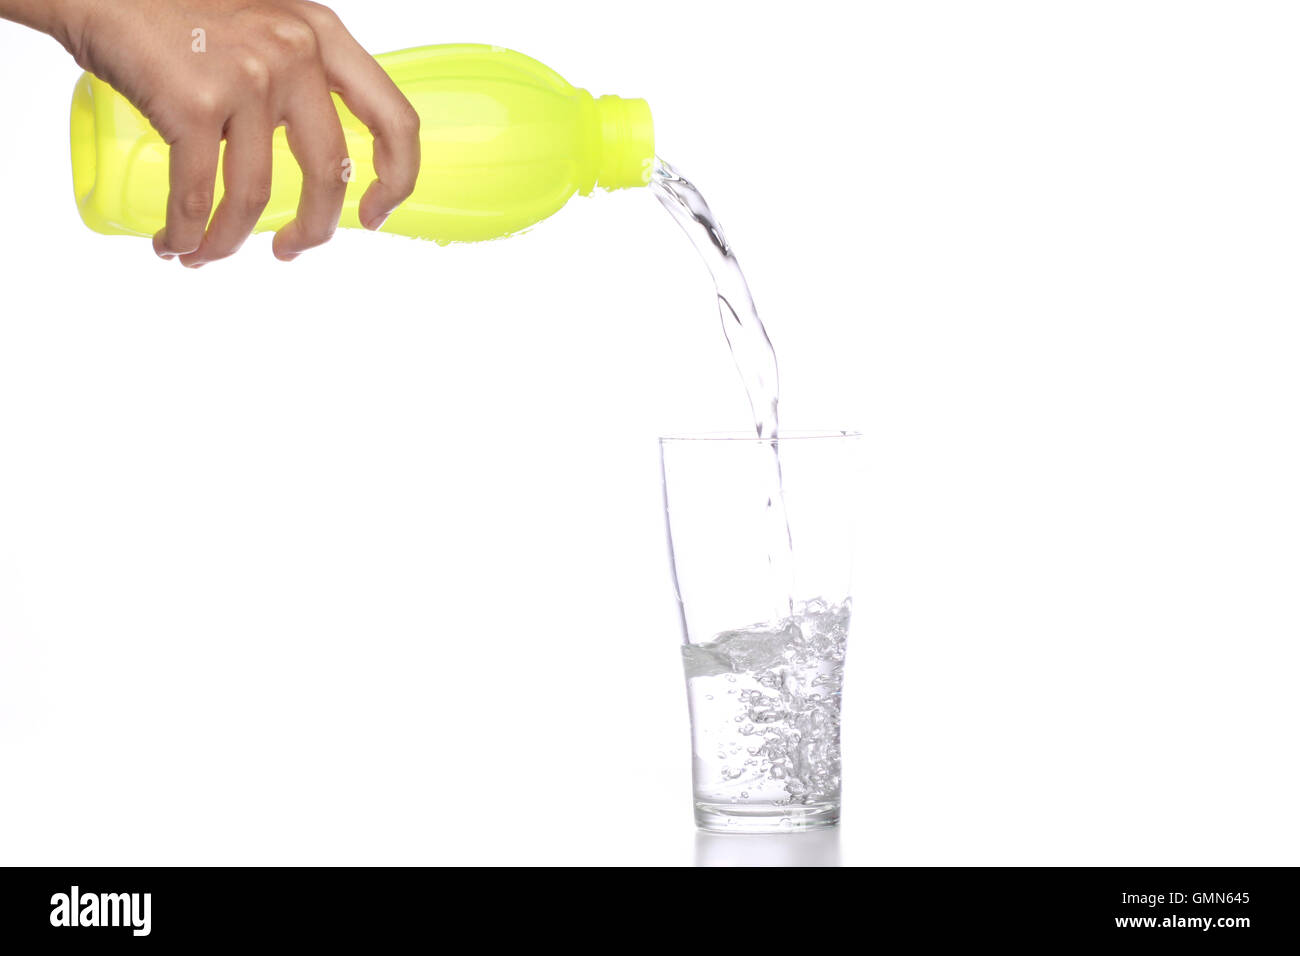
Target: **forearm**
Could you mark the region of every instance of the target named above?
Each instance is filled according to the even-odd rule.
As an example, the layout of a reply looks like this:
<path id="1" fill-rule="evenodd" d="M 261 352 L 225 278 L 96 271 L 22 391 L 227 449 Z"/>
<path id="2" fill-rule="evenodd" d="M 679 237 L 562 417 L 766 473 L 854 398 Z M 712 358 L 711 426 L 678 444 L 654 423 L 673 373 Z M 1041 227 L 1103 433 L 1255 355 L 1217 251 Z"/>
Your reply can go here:
<path id="1" fill-rule="evenodd" d="M 0 17 L 22 24 L 52 36 L 71 52 L 75 50 L 76 41 L 88 10 L 97 0 L 0 0 Z"/>

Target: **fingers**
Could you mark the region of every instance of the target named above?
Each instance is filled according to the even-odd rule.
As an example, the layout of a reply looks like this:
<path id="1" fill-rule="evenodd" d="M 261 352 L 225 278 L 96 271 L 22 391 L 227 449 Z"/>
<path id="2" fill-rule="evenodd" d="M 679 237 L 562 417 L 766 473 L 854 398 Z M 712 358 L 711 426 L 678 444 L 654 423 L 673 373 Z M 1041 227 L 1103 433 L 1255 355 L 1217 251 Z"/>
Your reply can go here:
<path id="1" fill-rule="evenodd" d="M 411 194 L 415 186 L 420 164 L 419 115 L 391 79 L 330 11 L 324 10 L 314 18 L 313 26 L 322 39 L 321 52 L 327 77 L 349 108 L 371 131 L 374 142 L 373 160 L 377 178 L 363 195 L 358 212 L 362 224 L 369 229 L 378 229 L 397 206 Z"/>
<path id="2" fill-rule="evenodd" d="M 303 251 L 328 241 L 337 227 L 343 204 L 348 170 L 346 144 L 338 115 L 323 74 L 301 85 L 297 94 L 290 102 L 285 116 L 288 144 L 302 171 L 302 188 L 295 218 L 276 233 L 273 242 L 273 253 L 281 260 L 290 261 Z"/>
<path id="3" fill-rule="evenodd" d="M 276 257 L 286 261 L 330 239 L 337 227 L 351 173 L 345 139 L 331 90 L 336 90 L 373 135 L 376 179 L 362 196 L 357 214 L 364 225 L 375 230 L 414 189 L 420 162 L 419 117 L 389 77 L 347 31 L 334 13 L 320 4 L 297 2 L 257 12 L 221 51 L 214 50 L 202 73 L 211 107 L 180 109 L 187 131 L 173 142 L 170 157 L 170 189 L 165 226 L 154 237 L 155 252 L 192 268 L 231 255 L 246 241 L 263 213 L 271 194 L 272 142 L 276 125 L 286 126 L 288 145 L 302 171 L 302 186 L 295 218 L 277 232 L 271 246 Z M 226 142 L 222 173 L 226 193 L 214 215 L 212 209 L 217 160 L 222 137 Z"/>
<path id="4" fill-rule="evenodd" d="M 252 232 L 270 197 L 272 178 L 272 148 L 273 126 L 260 110 L 253 109 L 237 115 L 227 125 L 225 150 L 222 163 L 224 194 L 200 244 L 194 252 L 181 256 L 181 263 L 192 268 L 226 257 L 237 251 Z"/>
<path id="5" fill-rule="evenodd" d="M 170 190 L 164 228 L 153 236 L 154 251 L 160 256 L 167 259 L 192 252 L 199 247 L 211 212 L 220 140 L 220 129 L 193 133 L 176 141 L 170 146 L 169 165 Z"/>

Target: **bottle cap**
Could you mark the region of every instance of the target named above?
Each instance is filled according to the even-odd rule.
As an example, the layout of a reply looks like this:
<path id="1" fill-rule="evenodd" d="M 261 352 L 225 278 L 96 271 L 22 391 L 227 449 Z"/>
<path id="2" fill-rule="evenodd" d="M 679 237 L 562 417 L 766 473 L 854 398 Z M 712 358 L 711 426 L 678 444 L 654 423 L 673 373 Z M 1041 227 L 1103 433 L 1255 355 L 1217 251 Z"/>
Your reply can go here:
<path id="1" fill-rule="evenodd" d="M 601 137 L 601 151 L 596 184 L 607 190 L 641 186 L 649 183 L 654 165 L 654 136 L 652 116 L 647 101 L 637 98 L 626 99 L 608 94 L 595 100 Z"/>

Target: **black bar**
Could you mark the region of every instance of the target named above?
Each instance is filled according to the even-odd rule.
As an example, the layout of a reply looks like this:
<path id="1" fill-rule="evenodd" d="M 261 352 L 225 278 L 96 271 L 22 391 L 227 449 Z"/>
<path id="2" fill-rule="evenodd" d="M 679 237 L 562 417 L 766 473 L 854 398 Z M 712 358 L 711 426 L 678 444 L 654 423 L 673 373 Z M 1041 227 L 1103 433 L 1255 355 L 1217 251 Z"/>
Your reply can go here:
<path id="1" fill-rule="evenodd" d="M 1204 943 L 1236 948 L 1262 942 L 1282 943 L 1297 938 L 1296 869 L 1115 868 L 870 869 L 850 874 L 830 870 L 702 871 L 665 879 L 643 874 L 589 874 L 577 868 L 558 875 L 479 869 L 448 873 L 432 869 L 53 868 L 3 870 L 4 891 L 0 896 L 0 938 L 8 943 L 83 945 L 87 947 L 294 942 L 393 944 L 436 926 L 435 939 L 447 941 L 452 927 L 491 939 L 504 928 L 538 927 L 538 944 L 556 940 L 557 919 L 575 939 L 591 931 L 591 920 L 616 917 L 636 941 L 640 927 L 670 929 L 674 920 L 692 917 L 716 924 L 718 940 L 749 925 L 762 935 L 783 925 L 808 939 L 847 932 L 866 942 L 899 932 L 914 940 L 1135 943 L 1139 945 Z M 72 926 L 71 905 L 74 885 L 80 910 Z"/>

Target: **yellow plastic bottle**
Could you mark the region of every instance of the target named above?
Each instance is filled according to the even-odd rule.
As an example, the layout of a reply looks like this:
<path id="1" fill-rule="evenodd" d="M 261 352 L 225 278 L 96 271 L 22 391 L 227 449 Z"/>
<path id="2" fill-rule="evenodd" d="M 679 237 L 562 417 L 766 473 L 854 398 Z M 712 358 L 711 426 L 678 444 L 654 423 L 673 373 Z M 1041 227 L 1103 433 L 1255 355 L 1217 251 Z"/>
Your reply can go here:
<path id="1" fill-rule="evenodd" d="M 533 59 L 499 47 L 463 44 L 421 47 L 382 55 L 377 58 L 421 116 L 422 165 L 414 192 L 388 219 L 381 231 L 444 242 L 494 239 L 515 233 L 555 213 L 575 192 L 587 195 L 597 185 L 608 190 L 645 185 L 654 164 L 653 121 L 646 101 L 608 96 L 594 98 Z M 83 74 L 74 91 L 71 114 L 71 145 L 75 197 L 84 222 L 99 233 L 150 236 L 163 227 L 168 191 L 168 148 L 150 124 L 125 98 L 91 74 Z M 362 228 L 356 211 L 362 194 L 373 178 L 370 131 L 336 98 L 352 166 L 340 226 Z M 272 195 L 256 231 L 274 230 L 294 218 L 302 177 L 280 128 L 275 135 Z"/>

